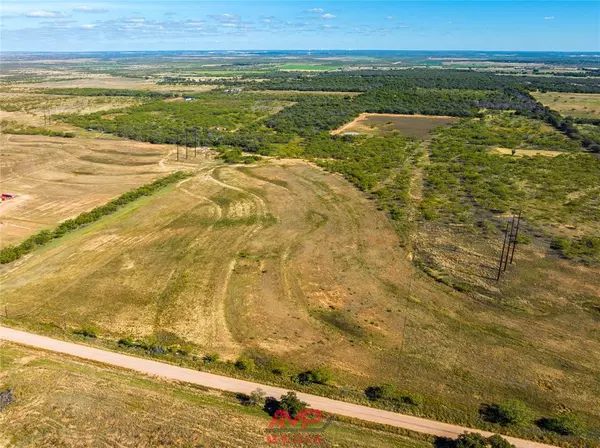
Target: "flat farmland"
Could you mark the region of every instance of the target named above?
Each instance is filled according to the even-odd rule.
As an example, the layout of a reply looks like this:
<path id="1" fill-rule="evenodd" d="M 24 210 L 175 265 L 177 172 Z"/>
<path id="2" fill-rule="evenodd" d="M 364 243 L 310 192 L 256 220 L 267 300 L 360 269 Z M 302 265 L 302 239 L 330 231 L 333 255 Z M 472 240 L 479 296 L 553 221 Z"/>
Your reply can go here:
<path id="1" fill-rule="evenodd" d="M 559 111 L 562 115 L 571 116 L 578 118 L 600 118 L 600 94 L 576 93 L 570 93 L 548 92 L 544 93 L 538 92 L 532 92 L 534 97 L 543 104 L 555 110 Z"/>
<path id="2" fill-rule="evenodd" d="M 364 113 L 359 115 L 356 119 L 332 132 L 332 134 L 356 133 L 370 135 L 386 135 L 391 133 L 397 131 L 406 136 L 421 139 L 426 139 L 431 136 L 431 131 L 440 126 L 447 126 L 459 120 L 455 117 L 414 115 L 386 114 Z"/>
<path id="3" fill-rule="evenodd" d="M 169 165 L 168 155 L 172 149 L 167 145 L 156 145 L 120 140 L 74 139 L 40 136 L 0 134 L 1 157 L 0 162 L 0 187 L 3 193 L 16 194 L 16 198 L 3 202 L 0 206 L 1 234 L 1 247 L 15 244 L 42 229 L 52 227 L 61 221 L 75 216 L 107 202 L 112 198 L 155 179 L 176 168 Z"/>
<path id="4" fill-rule="evenodd" d="M 147 90 L 166 92 L 175 91 L 190 91 L 199 92 L 212 90 L 215 86 L 207 85 L 188 86 L 168 85 L 158 85 L 155 79 L 134 78 L 103 75 L 89 75 L 82 77 L 76 73 L 77 79 L 60 79 L 35 83 L 21 84 L 17 86 L 28 89 L 36 88 L 95 88 L 118 89 Z"/>

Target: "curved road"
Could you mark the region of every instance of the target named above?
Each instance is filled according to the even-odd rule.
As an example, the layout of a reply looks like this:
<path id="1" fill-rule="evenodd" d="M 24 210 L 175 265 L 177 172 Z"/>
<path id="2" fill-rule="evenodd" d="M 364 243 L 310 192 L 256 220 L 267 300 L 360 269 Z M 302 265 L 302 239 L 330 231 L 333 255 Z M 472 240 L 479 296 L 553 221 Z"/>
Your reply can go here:
<path id="1" fill-rule="evenodd" d="M 63 341 L 0 326 L 0 339 L 21 344 L 123 368 L 149 375 L 153 375 L 226 391 L 249 394 L 260 387 L 269 396 L 279 397 L 289 390 L 194 370 L 159 362 Z M 298 397 L 312 407 L 326 412 L 407 429 L 436 436 L 455 437 L 465 432 L 478 432 L 489 437 L 491 433 L 413 416 L 405 415 L 299 392 Z M 551 445 L 506 436 L 504 437 L 518 448 L 551 448 Z"/>

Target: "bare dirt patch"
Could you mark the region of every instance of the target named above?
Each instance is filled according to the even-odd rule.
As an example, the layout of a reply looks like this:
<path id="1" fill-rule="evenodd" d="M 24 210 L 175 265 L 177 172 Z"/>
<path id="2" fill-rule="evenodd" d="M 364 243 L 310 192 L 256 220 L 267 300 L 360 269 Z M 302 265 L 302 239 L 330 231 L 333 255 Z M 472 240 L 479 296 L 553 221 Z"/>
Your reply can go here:
<path id="1" fill-rule="evenodd" d="M 431 135 L 431 131 L 440 126 L 447 126 L 459 120 L 455 117 L 439 116 L 384 114 L 363 113 L 351 122 L 346 124 L 340 128 L 331 132 L 333 135 L 355 133 L 369 135 L 385 135 L 397 131 L 407 136 L 422 139 L 428 139 Z"/>
<path id="2" fill-rule="evenodd" d="M 568 154 L 567 151 L 541 150 L 527 149 L 516 149 L 515 156 L 519 157 L 523 157 L 540 155 L 550 157 L 555 157 L 562 154 Z M 507 155 L 512 155 L 513 149 L 509 148 L 497 147 L 491 150 L 492 152 Z"/>

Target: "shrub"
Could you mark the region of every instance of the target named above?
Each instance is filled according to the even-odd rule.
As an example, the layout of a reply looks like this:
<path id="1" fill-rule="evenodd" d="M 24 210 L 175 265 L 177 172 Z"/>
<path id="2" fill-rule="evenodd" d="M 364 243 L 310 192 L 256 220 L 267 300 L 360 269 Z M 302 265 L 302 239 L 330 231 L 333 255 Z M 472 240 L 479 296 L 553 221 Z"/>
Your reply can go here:
<path id="1" fill-rule="evenodd" d="M 563 435 L 575 435 L 581 433 L 584 428 L 583 424 L 576 416 L 568 414 L 564 414 L 554 417 L 539 419 L 536 423 L 539 427 L 545 430 L 554 432 Z"/>
<path id="2" fill-rule="evenodd" d="M 401 399 L 404 403 L 415 406 L 420 406 L 423 402 L 423 398 L 421 395 L 417 394 L 408 393 L 402 395 Z"/>
<path id="3" fill-rule="evenodd" d="M 250 371 L 255 369 L 255 364 L 253 360 L 245 357 L 241 357 L 234 363 L 235 367 L 239 370 L 246 370 Z"/>
<path id="4" fill-rule="evenodd" d="M 456 439 L 441 437 L 437 438 L 434 444 L 435 448 L 514 448 L 514 445 L 510 444 L 507 440 L 498 435 L 493 435 L 487 438 L 478 433 L 464 433 Z"/>
<path id="5" fill-rule="evenodd" d="M 94 327 L 90 326 L 86 326 L 79 329 L 73 330 L 73 333 L 79 335 L 90 338 L 97 338 L 98 330 Z"/>
<path id="6" fill-rule="evenodd" d="M 131 337 L 126 337 L 128 338 L 123 338 L 119 339 L 118 344 L 120 346 L 128 348 L 131 348 L 136 346 L 136 344 Z"/>
<path id="7" fill-rule="evenodd" d="M 262 389 L 258 388 L 257 388 L 249 395 L 248 404 L 252 406 L 264 406 L 266 394 L 265 393 Z"/>
<path id="8" fill-rule="evenodd" d="M 480 411 L 480 413 L 485 420 L 503 425 L 511 425 L 522 426 L 528 423 L 532 417 L 532 412 L 525 404 L 518 400 L 510 400 L 504 403 L 500 404 L 483 405 Z"/>
<path id="9" fill-rule="evenodd" d="M 388 399 L 393 398 L 397 395 L 397 391 L 394 385 L 388 384 L 384 384 L 380 386 L 370 386 L 365 389 L 365 394 L 369 400 L 375 401 L 383 399 Z"/>
<path id="10" fill-rule="evenodd" d="M 304 385 L 313 384 L 321 384 L 325 385 L 329 384 L 333 376 L 330 370 L 324 367 L 320 367 L 313 370 L 306 371 L 299 374 L 292 378 L 294 381 Z"/>
<path id="11" fill-rule="evenodd" d="M 514 448 L 514 445 L 513 445 L 505 439 L 499 435 L 496 434 L 491 436 L 488 439 L 489 445 L 490 443 L 490 448 L 509 448 L 513 447 Z"/>
<path id="12" fill-rule="evenodd" d="M 168 351 L 168 349 L 162 346 L 151 346 L 150 348 L 149 346 L 148 352 L 152 355 L 163 355 L 167 353 Z"/>
<path id="13" fill-rule="evenodd" d="M 218 361 L 220 357 L 218 353 L 210 353 L 204 355 L 203 358 L 204 363 L 209 364 L 209 363 L 213 363 Z"/>
<path id="14" fill-rule="evenodd" d="M 307 408 L 308 404 L 300 400 L 297 396 L 295 392 L 290 391 L 286 394 L 281 396 L 279 402 L 279 408 L 287 411 L 292 418 L 295 418 L 300 411 Z"/>
<path id="15" fill-rule="evenodd" d="M 286 365 L 281 361 L 279 359 L 273 358 L 268 363 L 268 367 L 270 371 L 274 374 L 279 375 L 284 375 L 287 371 L 288 369 Z"/>

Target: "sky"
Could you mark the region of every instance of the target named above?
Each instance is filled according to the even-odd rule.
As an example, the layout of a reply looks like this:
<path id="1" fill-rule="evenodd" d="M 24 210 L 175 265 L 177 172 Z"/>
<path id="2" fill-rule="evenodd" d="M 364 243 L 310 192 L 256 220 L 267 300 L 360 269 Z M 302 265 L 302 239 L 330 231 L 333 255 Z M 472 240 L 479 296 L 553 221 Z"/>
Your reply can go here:
<path id="1" fill-rule="evenodd" d="M 122 51 L 145 50 L 323 50 L 331 49 L 436 50 L 563 51 L 600 51 L 600 1 L 497 1 L 493 0 L 349 1 L 203 1 L 199 0 L 167 1 L 162 0 L 94 1 L 60 1 L 0 0 L 0 51 Z"/>

